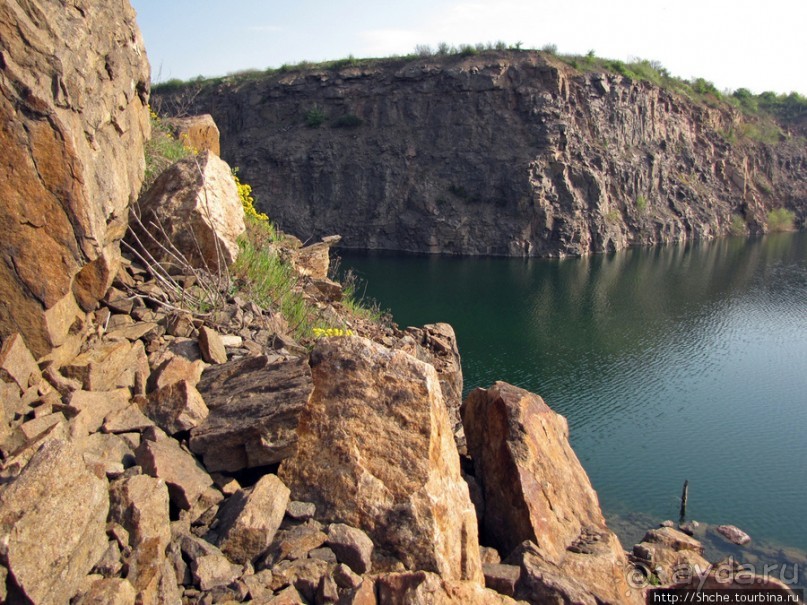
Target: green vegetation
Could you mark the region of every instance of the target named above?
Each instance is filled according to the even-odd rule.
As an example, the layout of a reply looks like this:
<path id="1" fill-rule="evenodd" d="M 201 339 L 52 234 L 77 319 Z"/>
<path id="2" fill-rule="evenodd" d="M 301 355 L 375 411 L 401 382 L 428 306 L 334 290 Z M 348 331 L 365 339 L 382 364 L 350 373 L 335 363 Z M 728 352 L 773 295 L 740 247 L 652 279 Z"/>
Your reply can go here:
<path id="1" fill-rule="evenodd" d="M 141 190 L 146 191 L 156 179 L 168 166 L 181 159 L 194 155 L 194 152 L 175 137 L 171 128 L 156 112 L 150 109 L 150 118 L 152 134 L 151 139 L 145 143 L 145 175 Z"/>
<path id="2" fill-rule="evenodd" d="M 311 128 L 316 128 L 320 126 L 325 122 L 327 117 L 324 111 L 319 107 L 315 105 L 305 113 L 304 119 L 307 126 Z"/>
<path id="3" fill-rule="evenodd" d="M 613 224 L 617 223 L 621 220 L 622 216 L 618 209 L 612 209 L 605 214 L 605 218 L 606 222 Z"/>
<path id="4" fill-rule="evenodd" d="M 637 210 L 642 213 L 646 211 L 648 204 L 647 200 L 645 196 L 641 194 L 639 194 L 636 199 L 636 204 Z"/>
<path id="5" fill-rule="evenodd" d="M 767 217 L 768 228 L 772 232 L 789 231 L 794 229 L 795 217 L 795 213 L 784 208 L 780 208 L 769 211 Z"/>
<path id="6" fill-rule="evenodd" d="M 738 236 L 743 236 L 747 235 L 747 226 L 745 220 L 740 215 L 734 214 L 731 218 L 730 231 L 731 235 Z"/>

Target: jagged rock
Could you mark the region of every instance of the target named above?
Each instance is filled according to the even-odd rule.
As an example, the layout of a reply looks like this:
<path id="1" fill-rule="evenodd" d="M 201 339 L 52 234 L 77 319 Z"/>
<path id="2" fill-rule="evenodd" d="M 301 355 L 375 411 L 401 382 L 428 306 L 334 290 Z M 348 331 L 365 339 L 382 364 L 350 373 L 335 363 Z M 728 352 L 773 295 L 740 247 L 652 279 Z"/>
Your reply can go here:
<path id="1" fill-rule="evenodd" d="M 216 331 L 203 325 L 199 330 L 199 334 L 198 343 L 202 357 L 206 362 L 214 364 L 222 364 L 227 362 L 227 354 L 220 336 Z"/>
<path id="2" fill-rule="evenodd" d="M 529 256 L 564 256 L 609 251 L 633 245 L 708 239 L 729 233 L 732 213 L 746 218 L 751 232 L 762 231 L 766 212 L 786 199 L 802 225 L 807 215 L 807 152 L 804 145 L 787 142 L 771 145 L 746 139 L 727 145 L 725 131 L 751 125 L 727 104 L 708 107 L 669 88 L 615 73 L 593 75 L 540 52 L 504 51 L 463 58 L 416 58 L 409 62 L 319 70 L 316 78 L 306 71 L 265 76 L 250 86 L 208 86 L 194 100 L 198 111 L 210 111 L 222 129 L 223 154 L 240 166 L 270 166 L 274 169 L 249 173 L 258 200 L 267 200 L 274 220 L 305 241 L 333 231 L 342 234 L 344 248 L 411 251 L 429 253 Z M 365 121 L 346 136 L 342 129 L 329 129 L 311 137 L 302 121 L 292 125 L 287 117 L 299 111 L 300 103 L 323 108 L 331 120 L 353 110 Z M 354 166 L 363 166 L 363 179 L 355 178 Z"/>
<path id="3" fill-rule="evenodd" d="M 410 568 L 435 570 L 447 578 L 481 580 L 476 517 L 460 472 L 459 461 L 435 369 L 400 351 L 391 351 L 360 337 L 322 339 L 311 354 L 314 391 L 298 425 L 299 445 L 295 454 L 281 464 L 280 475 L 297 499 L 316 503 L 318 519 L 339 522 L 364 530 L 377 546 L 387 550 Z"/>
<path id="4" fill-rule="evenodd" d="M 210 410 L 206 420 L 191 431 L 190 449 L 203 457 L 209 471 L 233 471 L 276 463 L 289 456 L 296 448 L 298 416 L 306 404 L 313 388 L 310 370 L 306 361 L 302 359 L 272 363 L 268 357 L 260 356 L 234 361 L 209 368 L 204 374 L 198 388 Z"/>
<path id="5" fill-rule="evenodd" d="M 164 480 L 167 485 L 171 500 L 177 507 L 183 510 L 190 510 L 203 495 L 212 496 L 214 500 L 221 500 L 222 496 L 215 490 L 210 489 L 214 484 L 213 480 L 201 465 L 173 439 L 167 439 L 156 441 L 143 439 L 135 454 L 137 464 L 141 466 L 144 472 L 154 477 Z"/>
<path id="6" fill-rule="evenodd" d="M 277 591 L 290 584 L 309 602 L 313 601 L 318 587 L 322 577 L 328 573 L 329 565 L 324 561 L 313 559 L 300 559 L 293 561 L 284 561 L 273 568 L 272 586 L 273 590 Z"/>
<path id="7" fill-rule="evenodd" d="M 501 563 L 501 558 L 499 553 L 496 549 L 484 546 L 480 546 L 480 555 L 483 566 L 486 565 L 495 565 Z"/>
<path id="8" fill-rule="evenodd" d="M 137 196 L 144 172 L 143 145 L 149 134 L 148 98 L 149 90 L 149 67 L 134 12 L 128 3 L 112 5 L 82 1 L 75 11 L 51 0 L 10 3 L 0 24 L 3 57 L 0 90 L 0 222 L 3 238 L 0 265 L 0 339 L 19 331 L 37 359 L 66 342 L 71 328 L 105 293 L 118 269 L 119 242 L 126 228 L 128 203 Z"/>
<path id="9" fill-rule="evenodd" d="M 60 603 L 76 594 L 84 577 L 104 553 L 108 545 L 105 530 L 109 503 L 106 480 L 90 473 L 71 444 L 55 438 L 44 443 L 17 478 L 0 491 L 0 542 L 3 546 L 3 562 L 13 577 L 20 594 L 36 603 Z"/>
<path id="10" fill-rule="evenodd" d="M 316 548 L 308 552 L 308 557 L 313 559 L 317 559 L 325 561 L 329 563 L 337 564 L 338 560 L 335 553 L 331 548 L 327 547 L 322 547 L 320 548 Z"/>
<path id="11" fill-rule="evenodd" d="M 106 578 L 119 575 L 122 567 L 120 546 L 116 540 L 110 540 L 106 550 L 99 561 L 97 561 L 90 573 L 100 574 Z M 132 599 L 135 596 L 133 592 Z"/>
<path id="12" fill-rule="evenodd" d="M 272 573 L 269 569 L 259 571 L 251 575 L 245 575 L 242 579 L 248 588 L 250 596 L 253 601 L 262 602 L 272 597 L 273 593 L 271 588 L 272 578 Z"/>
<path id="13" fill-rule="evenodd" d="M 329 537 L 314 525 L 303 524 L 299 526 L 288 529 L 279 530 L 275 536 L 272 545 L 266 555 L 264 566 L 270 567 L 283 559 L 294 560 L 306 557 L 312 551 L 323 545 Z"/>
<path id="14" fill-rule="evenodd" d="M 288 586 L 280 592 L 273 598 L 268 601 L 266 601 L 267 605 L 299 605 L 303 603 L 301 595 L 294 586 Z"/>
<path id="15" fill-rule="evenodd" d="M 104 578 L 94 582 L 88 591 L 81 596 L 78 600 L 74 602 L 74 605 L 135 605 L 137 595 L 135 589 L 128 580 L 119 578 Z"/>
<path id="16" fill-rule="evenodd" d="M 434 573 L 422 571 L 394 573 L 380 575 L 375 580 L 378 602 L 382 604 L 429 603 L 444 605 L 516 605 L 515 600 L 483 587 L 478 583 L 466 581 L 447 580 Z"/>
<path id="17" fill-rule="evenodd" d="M 635 558 L 642 562 L 643 567 L 639 572 L 648 573 L 653 573 L 664 586 L 676 583 L 682 579 L 701 574 L 710 568 L 710 564 L 703 556 L 704 549 L 700 542 L 682 532 L 668 526 L 664 526 L 647 532 L 640 543 L 634 546 L 633 553 Z"/>
<path id="18" fill-rule="evenodd" d="M 100 467 L 107 476 L 111 474 L 121 474 L 127 468 L 133 466 L 135 462 L 133 450 L 125 440 L 114 434 L 95 433 L 82 440 L 77 446 L 81 453 L 85 464 L 90 468 Z"/>
<path id="19" fill-rule="evenodd" d="M 329 254 L 331 246 L 340 241 L 331 237 L 320 242 L 295 250 L 290 251 L 292 264 L 300 275 L 308 276 L 316 280 L 323 280 L 327 279 L 330 262 Z"/>
<path id="20" fill-rule="evenodd" d="M 166 387 L 181 381 L 184 381 L 195 387 L 199 382 L 206 366 L 204 362 L 200 360 L 192 361 L 180 355 L 176 355 L 160 363 L 150 375 L 147 382 L 147 391 L 151 391 Z"/>
<path id="21" fill-rule="evenodd" d="M 414 346 L 408 346 L 403 342 L 404 350 L 421 360 L 434 366 L 438 374 L 441 389 L 458 448 L 462 452 L 466 446 L 460 411 L 462 403 L 463 381 L 461 359 L 453 327 L 446 323 L 426 324 L 421 328 L 408 328 L 406 332 L 414 337 Z"/>
<path id="22" fill-rule="evenodd" d="M 210 554 L 201 556 L 193 561 L 192 568 L 194 579 L 202 591 L 206 591 L 215 587 L 228 584 L 237 578 L 241 575 L 241 567 L 230 562 L 225 556 L 216 554 Z"/>
<path id="23" fill-rule="evenodd" d="M 196 156 L 180 160 L 163 172 L 141 198 L 138 210 L 142 227 L 149 231 L 149 235 L 138 229 L 140 243 L 148 249 L 156 260 L 170 265 L 175 262 L 156 242 L 164 243 L 165 236 L 190 265 L 216 273 L 234 261 L 239 251 L 236 239 L 244 230 L 244 211 L 229 166 L 215 154 L 206 151 Z M 160 225 L 161 229 L 150 225 Z"/>
<path id="24" fill-rule="evenodd" d="M 64 415 L 60 413 L 54 413 L 38 417 L 24 423 L 19 426 L 19 430 L 24 436 L 28 442 L 32 441 L 56 424 L 66 423 Z"/>
<path id="25" fill-rule="evenodd" d="M 111 433 L 129 433 L 143 430 L 147 428 L 155 426 L 154 422 L 142 413 L 139 406 L 134 403 L 121 410 L 110 413 L 106 418 L 102 427 L 104 432 Z"/>
<path id="26" fill-rule="evenodd" d="M 138 393 L 145 391 L 146 379 L 149 373 L 148 362 L 142 342 L 106 341 L 81 354 L 61 369 L 62 374 L 67 378 L 81 382 L 84 389 L 88 391 L 109 391 L 120 387 L 133 389 Z"/>
<path id="27" fill-rule="evenodd" d="M 179 603 L 179 596 L 174 568 L 167 559 L 166 551 L 171 539 L 171 531 L 169 515 L 169 495 L 164 481 L 145 475 L 135 475 L 120 479 L 112 484 L 110 490 L 110 518 L 128 531 L 128 545 L 132 551 L 128 559 L 128 570 L 126 577 L 134 587 L 137 594 L 137 602 L 144 604 Z"/>
<path id="28" fill-rule="evenodd" d="M 520 575 L 520 567 L 512 565 L 502 564 L 483 564 L 483 570 L 485 581 L 485 586 L 499 593 L 510 597 L 514 597 L 516 588 L 516 584 Z"/>
<path id="29" fill-rule="evenodd" d="M 218 127 L 210 114 L 197 115 L 175 118 L 169 118 L 164 121 L 172 128 L 176 138 L 181 141 L 185 146 L 198 152 L 208 151 L 220 157 L 220 135 Z"/>
<path id="30" fill-rule="evenodd" d="M 358 575 L 347 565 L 340 563 L 334 568 L 333 577 L 339 587 L 345 589 L 356 589 L 362 584 L 362 576 Z"/>
<path id="31" fill-rule="evenodd" d="M 161 428 L 169 434 L 174 434 L 192 429 L 204 421 L 209 412 L 204 400 L 196 388 L 186 381 L 182 380 L 157 389 L 148 394 L 143 412 Z"/>
<path id="32" fill-rule="evenodd" d="M 107 416 L 114 412 L 125 409 L 129 404 L 131 396 L 128 389 L 123 388 L 109 391 L 91 391 L 79 390 L 72 393 L 69 400 L 69 405 L 76 410 L 76 414 L 70 421 L 70 430 L 74 438 L 83 438 L 92 433 L 98 431 L 103 424 Z"/>
<path id="33" fill-rule="evenodd" d="M 289 518 L 299 521 L 304 521 L 315 516 L 316 512 L 316 504 L 291 500 L 287 503 L 286 514 Z"/>
<path id="34" fill-rule="evenodd" d="M 328 526 L 328 544 L 336 554 L 338 561 L 347 565 L 358 574 L 364 574 L 370 571 L 372 561 L 373 541 L 362 531 L 339 522 Z"/>
<path id="35" fill-rule="evenodd" d="M 751 537 L 743 531 L 735 526 L 729 525 L 721 525 L 716 528 L 717 533 L 718 533 L 727 540 L 737 545 L 745 545 L 751 541 Z"/>
<path id="36" fill-rule="evenodd" d="M 229 498 L 221 508 L 219 514 L 219 547 L 231 560 L 244 563 L 254 560 L 270 546 L 281 523 L 289 496 L 289 489 L 274 475 L 266 474 L 249 490 L 241 490 Z"/>
<path id="37" fill-rule="evenodd" d="M 503 552 L 512 552 L 518 545 L 516 540 L 538 543 L 536 555 L 530 562 L 531 577 L 573 578 L 579 587 L 604 602 L 629 602 L 638 598 L 628 587 L 624 572 L 627 560 L 616 536 L 606 527 L 595 492 L 568 441 L 568 427 L 565 419 L 551 410 L 538 396 L 503 382 L 498 382 L 488 389 L 477 389 L 470 393 L 462 408 L 463 423 L 477 478 L 485 495 L 484 536 Z"/>
<path id="38" fill-rule="evenodd" d="M 0 348 L 0 380 L 15 383 L 22 392 L 41 380 L 40 370 L 33 356 L 26 345 L 23 338 L 20 334 L 16 333 L 7 337 Z"/>

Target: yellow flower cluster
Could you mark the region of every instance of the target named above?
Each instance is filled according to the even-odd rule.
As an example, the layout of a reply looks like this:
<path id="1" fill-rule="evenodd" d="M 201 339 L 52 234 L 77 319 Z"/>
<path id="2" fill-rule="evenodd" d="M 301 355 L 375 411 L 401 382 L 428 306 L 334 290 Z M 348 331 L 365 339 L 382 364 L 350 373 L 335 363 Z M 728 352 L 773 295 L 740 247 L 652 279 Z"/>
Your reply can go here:
<path id="1" fill-rule="evenodd" d="M 329 337 L 344 336 L 351 336 L 355 333 L 351 330 L 346 330 L 339 328 L 313 328 L 313 334 L 315 338 Z"/>
<path id="2" fill-rule="evenodd" d="M 236 173 L 237 169 L 233 169 L 233 178 L 237 187 L 238 193 L 242 203 L 244 211 L 246 216 L 261 221 L 268 221 L 268 216 L 264 213 L 258 212 L 254 205 L 254 199 L 252 195 L 252 187 L 248 184 L 241 182 Z"/>

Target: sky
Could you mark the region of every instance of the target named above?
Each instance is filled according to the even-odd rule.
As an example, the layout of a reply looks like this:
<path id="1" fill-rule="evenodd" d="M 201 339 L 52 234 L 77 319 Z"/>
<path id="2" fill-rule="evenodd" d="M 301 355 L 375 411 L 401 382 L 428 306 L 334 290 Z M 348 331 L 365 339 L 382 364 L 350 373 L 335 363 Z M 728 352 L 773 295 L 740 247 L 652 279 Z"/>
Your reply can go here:
<path id="1" fill-rule="evenodd" d="M 684 78 L 704 77 L 723 91 L 745 87 L 756 93 L 771 90 L 778 93 L 807 92 L 807 0 L 411 0 L 393 2 L 375 0 L 132 0 L 152 67 L 152 78 L 156 83 L 174 78 L 219 76 L 245 69 L 262 69 L 300 62 L 331 60 L 348 57 L 380 57 L 414 52 L 416 45 L 460 44 L 503 41 L 510 45 L 521 42 L 524 48 L 539 48 L 553 43 L 562 54 L 585 54 L 592 49 L 597 56 L 626 61 L 638 58 L 658 61 L 674 75 Z"/>

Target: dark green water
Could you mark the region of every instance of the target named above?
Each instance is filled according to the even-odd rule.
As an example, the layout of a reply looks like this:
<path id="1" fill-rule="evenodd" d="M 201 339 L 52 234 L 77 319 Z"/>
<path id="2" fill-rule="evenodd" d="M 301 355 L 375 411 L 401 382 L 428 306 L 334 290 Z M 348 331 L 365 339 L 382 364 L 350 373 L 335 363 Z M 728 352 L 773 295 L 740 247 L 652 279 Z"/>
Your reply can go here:
<path id="1" fill-rule="evenodd" d="M 633 544 L 630 519 L 638 516 L 644 523 L 677 517 L 682 482 L 690 480 L 689 517 L 711 524 L 732 523 L 749 532 L 757 546 L 772 552 L 784 545 L 807 550 L 807 233 L 774 235 L 758 240 L 730 239 L 708 244 L 640 250 L 568 260 L 481 259 L 441 257 L 343 255 L 342 263 L 367 281 L 367 294 L 392 312 L 399 326 L 445 321 L 455 326 L 462 356 L 466 390 L 502 379 L 542 395 L 550 406 L 568 418 L 573 445 L 600 496 L 602 506 L 625 542 Z"/>

